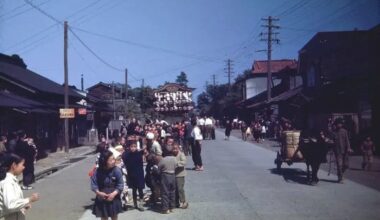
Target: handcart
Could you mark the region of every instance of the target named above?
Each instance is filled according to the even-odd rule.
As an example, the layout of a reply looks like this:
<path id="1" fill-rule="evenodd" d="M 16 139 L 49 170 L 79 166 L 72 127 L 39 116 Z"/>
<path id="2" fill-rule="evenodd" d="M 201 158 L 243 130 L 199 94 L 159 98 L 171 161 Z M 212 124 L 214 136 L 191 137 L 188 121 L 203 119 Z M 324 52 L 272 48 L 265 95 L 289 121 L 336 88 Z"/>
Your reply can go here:
<path id="1" fill-rule="evenodd" d="M 304 162 L 304 159 L 300 151 L 298 150 L 300 141 L 300 131 L 296 130 L 291 130 L 293 131 L 284 131 L 282 135 L 281 142 L 281 149 L 277 153 L 276 159 L 274 161 L 275 165 L 276 163 L 277 170 L 280 170 L 281 168 L 282 163 L 286 163 L 290 166 L 292 163 L 299 162 Z"/>

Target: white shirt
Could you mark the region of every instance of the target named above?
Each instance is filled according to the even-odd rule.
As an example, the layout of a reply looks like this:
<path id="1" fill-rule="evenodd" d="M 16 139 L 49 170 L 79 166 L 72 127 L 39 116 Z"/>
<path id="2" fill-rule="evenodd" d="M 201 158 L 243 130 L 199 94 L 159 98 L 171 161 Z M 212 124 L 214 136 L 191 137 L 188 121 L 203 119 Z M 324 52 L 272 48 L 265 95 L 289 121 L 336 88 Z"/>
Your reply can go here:
<path id="1" fill-rule="evenodd" d="M 162 149 L 160 145 L 157 141 L 154 141 L 151 148 L 151 153 L 155 154 L 157 156 L 162 156 Z"/>
<path id="2" fill-rule="evenodd" d="M 205 120 L 202 118 L 201 118 L 198 120 L 198 124 L 201 126 L 205 125 Z"/>
<path id="3" fill-rule="evenodd" d="M 213 123 L 211 119 L 210 118 L 206 118 L 205 123 L 205 125 L 213 125 Z"/>
<path id="4" fill-rule="evenodd" d="M 12 174 L 8 172 L 4 180 L 0 181 L 0 206 L 5 210 L 1 210 L 5 220 L 11 220 L 15 219 L 20 220 L 25 220 L 25 206 L 30 203 L 29 198 L 24 198 L 22 191 L 18 183 L 17 177 Z"/>
<path id="5" fill-rule="evenodd" d="M 200 128 L 197 126 L 195 126 L 192 131 L 191 134 L 192 137 L 196 140 L 203 140 L 203 136 L 202 136 Z"/>
<path id="6" fill-rule="evenodd" d="M 266 133 L 266 128 L 263 124 L 261 131 L 262 133 Z"/>

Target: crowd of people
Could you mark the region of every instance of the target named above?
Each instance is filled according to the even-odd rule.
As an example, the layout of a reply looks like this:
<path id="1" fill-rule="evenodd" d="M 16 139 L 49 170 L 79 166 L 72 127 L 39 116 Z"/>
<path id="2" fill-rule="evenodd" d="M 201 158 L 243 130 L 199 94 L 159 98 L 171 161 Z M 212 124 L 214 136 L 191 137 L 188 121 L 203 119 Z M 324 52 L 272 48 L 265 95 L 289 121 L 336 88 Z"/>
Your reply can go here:
<path id="1" fill-rule="evenodd" d="M 107 141 L 105 136 L 101 136 L 101 143 L 97 146 L 98 158 L 94 169 L 90 171 L 91 181 L 91 189 L 95 192 L 96 197 L 93 209 L 93 214 L 103 219 L 117 219 L 117 214 L 129 209 L 131 203 L 136 210 L 144 211 L 146 205 L 155 208 L 159 207 L 161 213 L 169 214 L 176 208 L 186 209 L 189 205 L 185 193 L 185 184 L 187 156 L 192 156 L 195 171 L 204 171 L 201 154 L 202 139 L 215 139 L 214 121 L 209 118 L 194 118 L 170 124 L 165 121 L 158 121 L 154 122 L 148 121 L 143 125 L 134 118 L 128 123 L 122 123 L 120 129 L 112 131 L 111 140 Z M 144 192 L 145 186 L 150 189 L 150 193 Z"/>
<path id="2" fill-rule="evenodd" d="M 32 138 L 28 138 L 25 132 L 21 131 L 10 134 L 10 139 L 5 135 L 0 135 L 0 212 L 0 217 L 4 217 L 5 220 L 25 219 L 25 214 L 27 210 L 31 208 L 31 204 L 39 199 L 39 195 L 37 193 L 33 193 L 29 198 L 24 198 L 22 190 L 30 190 L 34 188 L 30 185 L 35 181 L 34 172 L 34 163 L 36 162 L 37 148 Z M 19 185 L 18 177 L 22 174 L 22 186 Z"/>

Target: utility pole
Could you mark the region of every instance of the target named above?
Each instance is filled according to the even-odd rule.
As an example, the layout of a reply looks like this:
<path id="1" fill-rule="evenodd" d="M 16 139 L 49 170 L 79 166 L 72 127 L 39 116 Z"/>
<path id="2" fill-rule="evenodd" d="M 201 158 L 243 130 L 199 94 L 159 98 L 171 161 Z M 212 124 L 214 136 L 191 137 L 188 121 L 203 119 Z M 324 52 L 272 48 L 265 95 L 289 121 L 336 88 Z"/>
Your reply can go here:
<path id="1" fill-rule="evenodd" d="M 143 107 L 144 103 L 144 99 L 145 93 L 144 95 L 145 88 L 144 90 L 145 84 L 145 83 L 144 79 L 142 79 L 141 93 L 142 97 L 141 98 L 142 102 L 141 100 L 142 105 L 139 107 Z M 144 109 L 143 112 L 145 112 Z"/>
<path id="2" fill-rule="evenodd" d="M 216 75 L 214 74 L 212 75 L 213 81 L 213 85 L 215 88 L 216 84 Z"/>
<path id="3" fill-rule="evenodd" d="M 226 62 L 227 67 L 225 69 L 227 74 L 228 80 L 228 85 L 230 89 L 231 86 L 231 77 L 233 73 L 233 61 L 229 59 Z"/>
<path id="4" fill-rule="evenodd" d="M 68 109 L 69 105 L 68 88 L 68 24 L 66 20 L 64 23 L 64 108 L 67 109 Z M 64 149 L 65 153 L 68 153 L 69 151 L 69 123 L 68 118 L 65 118 L 64 121 L 64 129 L 65 145 Z"/>
<path id="5" fill-rule="evenodd" d="M 116 111 L 115 106 L 115 88 L 113 80 L 112 83 L 112 96 L 113 110 L 113 119 L 116 120 L 116 114 L 115 109 Z"/>
<path id="6" fill-rule="evenodd" d="M 125 119 L 127 119 L 128 107 L 128 70 L 126 67 L 125 72 Z"/>
<path id="7" fill-rule="evenodd" d="M 84 91 L 84 81 L 83 74 L 81 74 L 81 91 Z"/>
<path id="8" fill-rule="evenodd" d="M 273 42 L 279 43 L 279 41 L 276 36 L 277 36 L 278 32 L 273 32 L 273 29 L 279 29 L 280 27 L 276 25 L 272 25 L 274 21 L 278 21 L 279 19 L 269 16 L 268 18 L 264 18 L 261 20 L 266 21 L 269 23 L 266 25 L 262 25 L 262 27 L 267 27 L 269 32 L 265 33 L 261 33 L 261 36 L 266 35 L 268 35 L 267 36 L 266 40 L 265 38 L 261 39 L 261 41 L 267 41 L 267 67 L 268 71 L 267 82 L 267 99 L 268 103 L 270 101 L 272 96 L 271 91 L 273 84 L 272 86 L 272 81 L 271 62 L 272 42 L 275 41 Z M 275 38 L 272 38 L 273 33 L 275 36 Z"/>
<path id="9" fill-rule="evenodd" d="M 205 86 L 206 92 L 209 85 L 209 82 L 207 80 L 205 83 Z"/>

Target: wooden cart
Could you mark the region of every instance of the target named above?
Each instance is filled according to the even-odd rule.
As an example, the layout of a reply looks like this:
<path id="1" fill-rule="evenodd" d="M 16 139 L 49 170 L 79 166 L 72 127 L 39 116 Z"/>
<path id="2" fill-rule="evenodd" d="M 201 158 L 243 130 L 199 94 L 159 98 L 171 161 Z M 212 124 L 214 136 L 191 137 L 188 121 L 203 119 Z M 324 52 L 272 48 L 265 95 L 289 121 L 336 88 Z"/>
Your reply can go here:
<path id="1" fill-rule="evenodd" d="M 282 135 L 281 148 L 277 153 L 276 159 L 274 161 L 278 170 L 282 169 L 281 168 L 282 163 L 286 163 L 290 165 L 295 162 L 305 162 L 301 153 L 298 149 L 300 140 L 300 131 L 294 130 L 291 131 L 284 131 Z"/>

